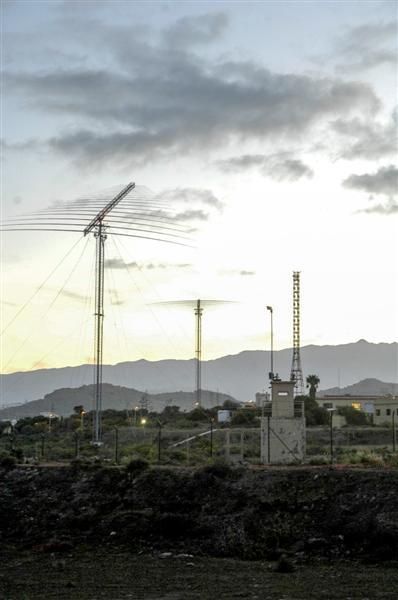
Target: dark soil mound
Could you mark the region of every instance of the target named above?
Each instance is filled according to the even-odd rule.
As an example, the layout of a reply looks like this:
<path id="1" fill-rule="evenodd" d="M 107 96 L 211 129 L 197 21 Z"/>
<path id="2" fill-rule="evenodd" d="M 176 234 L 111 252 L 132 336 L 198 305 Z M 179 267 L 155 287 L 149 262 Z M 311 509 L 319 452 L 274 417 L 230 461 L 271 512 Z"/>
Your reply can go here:
<path id="1" fill-rule="evenodd" d="M 232 469 L 224 466 L 215 466 L 196 471 L 155 468 L 131 473 L 115 468 L 21 468 L 0 471 L 0 541 L 4 544 L 59 553 L 77 544 L 107 544 L 127 546 L 137 551 L 168 550 L 215 556 L 276 559 L 281 556 L 347 558 L 366 557 L 371 560 L 398 560 L 398 471 L 340 471 L 329 469 L 300 469 L 252 471 Z"/>

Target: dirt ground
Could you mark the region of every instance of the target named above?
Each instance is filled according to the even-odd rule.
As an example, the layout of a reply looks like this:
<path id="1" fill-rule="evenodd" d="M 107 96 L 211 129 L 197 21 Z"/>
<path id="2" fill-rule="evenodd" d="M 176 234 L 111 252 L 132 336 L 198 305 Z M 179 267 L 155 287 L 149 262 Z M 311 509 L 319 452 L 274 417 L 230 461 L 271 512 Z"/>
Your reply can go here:
<path id="1" fill-rule="evenodd" d="M 246 598 L 252 600 L 395 600 L 398 596 L 398 564 L 392 562 L 381 565 L 373 565 L 352 561 L 320 561 L 304 564 L 296 563 L 292 573 L 280 573 L 275 571 L 275 563 L 262 561 L 244 561 L 232 559 L 210 558 L 182 555 L 174 555 L 164 558 L 160 555 L 136 555 L 126 550 L 109 547 L 100 549 L 80 548 L 68 554 L 44 554 L 40 552 L 8 550 L 0 559 L 0 599 L 5 600 L 94 600 L 98 599 L 117 600 L 131 599 L 136 600 L 229 600 Z"/>

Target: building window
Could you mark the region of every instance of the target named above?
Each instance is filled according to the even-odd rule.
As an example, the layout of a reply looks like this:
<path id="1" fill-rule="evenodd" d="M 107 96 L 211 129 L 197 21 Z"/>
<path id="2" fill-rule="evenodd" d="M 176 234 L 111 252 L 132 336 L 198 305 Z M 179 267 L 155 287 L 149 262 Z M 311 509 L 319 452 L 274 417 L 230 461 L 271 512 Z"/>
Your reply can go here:
<path id="1" fill-rule="evenodd" d="M 356 410 L 361 410 L 361 403 L 357 402 L 353 402 L 351 406 Z"/>
<path id="2" fill-rule="evenodd" d="M 391 409 L 386 409 L 386 415 L 389 416 L 391 415 Z"/>
<path id="3" fill-rule="evenodd" d="M 380 416 L 380 411 L 381 413 L 380 409 L 376 409 L 376 416 Z"/>

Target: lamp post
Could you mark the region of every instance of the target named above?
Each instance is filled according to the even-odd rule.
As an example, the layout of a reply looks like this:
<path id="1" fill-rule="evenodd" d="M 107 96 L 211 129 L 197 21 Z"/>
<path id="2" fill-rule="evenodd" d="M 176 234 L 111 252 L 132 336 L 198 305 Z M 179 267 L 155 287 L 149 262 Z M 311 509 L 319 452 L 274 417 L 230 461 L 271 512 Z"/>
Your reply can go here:
<path id="1" fill-rule="evenodd" d="M 274 379 L 274 374 L 273 353 L 273 310 L 272 306 L 267 306 L 266 308 L 270 313 L 271 333 L 271 369 L 269 373 L 269 379 L 272 380 Z"/>
<path id="2" fill-rule="evenodd" d="M 210 421 L 210 457 L 214 456 L 213 455 L 213 426 L 214 418 L 211 418 Z"/>
<path id="3" fill-rule="evenodd" d="M 118 465 L 119 463 L 119 435 L 118 427 L 116 427 L 114 428 L 115 432 L 115 464 Z"/>
<path id="4" fill-rule="evenodd" d="M 394 454 L 396 450 L 396 436 L 395 419 L 396 409 L 392 409 L 392 442 L 393 450 Z"/>
<path id="5" fill-rule="evenodd" d="M 80 429 L 82 433 L 84 430 L 84 416 L 86 413 L 83 408 L 80 412 Z"/>
<path id="6" fill-rule="evenodd" d="M 334 413 L 336 409 L 334 408 L 327 408 L 328 413 L 329 411 L 330 417 L 329 423 L 330 425 L 330 462 L 331 466 L 333 464 L 334 452 L 334 448 L 333 441 L 334 443 L 333 436 L 333 413 Z"/>
<path id="7" fill-rule="evenodd" d="M 162 462 L 161 461 L 161 438 L 162 428 L 162 424 L 160 420 L 157 421 L 158 429 L 158 441 L 157 439 L 158 445 L 158 463 Z"/>

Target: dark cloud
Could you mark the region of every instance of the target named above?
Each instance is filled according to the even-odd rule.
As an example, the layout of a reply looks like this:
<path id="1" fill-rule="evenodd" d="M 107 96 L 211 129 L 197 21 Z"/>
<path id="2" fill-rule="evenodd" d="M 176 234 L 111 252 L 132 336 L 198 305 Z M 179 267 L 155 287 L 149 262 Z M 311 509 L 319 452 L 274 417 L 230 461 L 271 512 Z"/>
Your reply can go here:
<path id="1" fill-rule="evenodd" d="M 278 153 L 280 154 L 266 155 L 257 154 L 251 155 L 243 155 L 238 157 L 234 157 L 217 163 L 221 169 L 230 172 L 239 172 L 254 168 L 258 168 L 263 175 L 270 177 L 278 181 L 296 181 L 304 177 L 309 178 L 313 177 L 313 171 L 302 160 L 289 155 L 289 153 Z"/>
<path id="2" fill-rule="evenodd" d="M 371 214 L 376 214 L 390 216 L 388 215 L 398 214 L 398 203 L 391 199 L 384 204 L 379 203 L 365 209 L 360 209 L 362 210 L 357 211 L 358 213 Z"/>
<path id="3" fill-rule="evenodd" d="M 126 262 L 121 259 L 115 258 L 105 260 L 105 268 L 114 269 L 125 269 L 125 268 L 141 270 L 152 270 L 175 269 L 182 269 L 189 268 L 191 265 L 188 263 L 179 263 L 175 264 L 163 263 L 148 263 Z"/>
<path id="4" fill-rule="evenodd" d="M 342 61 L 337 67 L 340 71 L 351 72 L 367 70 L 382 65 L 388 65 L 396 69 L 397 67 L 397 45 L 398 33 L 397 22 L 386 22 L 363 25 L 352 29 L 340 38 L 337 45 L 337 54 L 341 57 Z"/>
<path id="5" fill-rule="evenodd" d="M 49 66 L 43 71 L 5 72 L 3 81 L 9 95 L 16 96 L 35 109 L 60 117 L 67 117 L 69 127 L 46 141 L 51 151 L 73 159 L 79 167 L 94 168 L 105 166 L 125 168 L 157 159 L 214 150 L 234 141 L 257 140 L 272 142 L 295 139 L 326 120 L 349 119 L 359 113 L 374 114 L 381 104 L 370 86 L 359 82 L 343 81 L 337 78 L 273 73 L 262 65 L 253 62 L 211 61 L 185 47 L 184 26 L 196 42 L 205 42 L 217 37 L 225 26 L 226 18 L 215 14 L 179 21 L 156 41 L 153 36 L 134 35 L 130 27 L 98 26 L 86 29 L 83 36 L 77 35 L 84 29 L 82 20 L 76 26 L 76 30 L 68 29 L 75 44 L 84 39 L 86 51 L 96 57 L 97 68 L 89 67 L 84 62 L 68 69 Z M 292 164 L 288 172 L 299 171 L 300 165 Z"/>
<path id="6" fill-rule="evenodd" d="M 343 181 L 343 185 L 348 188 L 354 189 L 370 193 L 370 194 L 383 195 L 391 197 L 398 193 L 398 168 L 392 164 L 388 166 L 379 168 L 375 173 L 367 173 L 359 175 L 353 174 Z"/>
<path id="7" fill-rule="evenodd" d="M 344 147 L 339 156 L 346 159 L 353 159 L 362 158 L 372 160 L 392 155 L 396 155 L 398 147 L 397 140 L 397 112 L 394 111 L 389 121 L 385 124 L 381 124 L 371 120 L 364 121 L 358 118 L 350 120 L 345 120 L 339 119 L 330 124 L 332 128 L 344 141 Z"/>
<path id="8" fill-rule="evenodd" d="M 184 17 L 180 19 L 167 30 L 164 34 L 164 40 L 174 48 L 185 48 L 200 44 L 206 44 L 213 41 L 218 38 L 225 29 L 228 23 L 227 15 L 223 13 L 214 13 L 191 17 Z"/>

